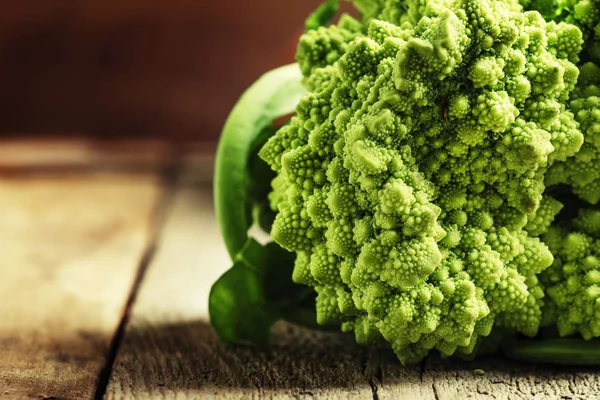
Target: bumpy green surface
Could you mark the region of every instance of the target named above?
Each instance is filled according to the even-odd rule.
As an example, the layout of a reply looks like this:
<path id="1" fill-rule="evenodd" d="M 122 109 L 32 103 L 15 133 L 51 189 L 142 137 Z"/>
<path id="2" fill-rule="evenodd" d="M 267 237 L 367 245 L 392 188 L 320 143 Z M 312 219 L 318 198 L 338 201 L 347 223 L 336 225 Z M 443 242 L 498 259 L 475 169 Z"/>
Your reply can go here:
<path id="1" fill-rule="evenodd" d="M 389 343 L 403 363 L 417 361 L 434 348 L 446 355 L 472 352 L 479 336 L 487 336 L 495 324 L 535 336 L 540 322 L 543 291 L 536 276 L 553 263 L 553 255 L 536 236 L 546 231 L 561 205 L 544 196 L 544 174 L 553 162 L 565 160 L 577 152 L 584 141 L 574 116 L 564 105 L 577 81 L 579 71 L 575 64 L 582 44 L 582 32 L 570 25 L 545 21 L 538 12 L 522 12 L 517 2 L 483 0 L 443 1 L 355 1 L 365 20 L 361 23 L 344 16 L 338 25 L 308 32 L 300 40 L 297 57 L 309 91 L 297 108 L 297 115 L 268 142 L 259 154 L 277 173 L 270 204 L 279 211 L 270 235 L 283 247 L 297 253 L 294 280 L 316 288 L 319 323 L 340 322 L 345 331 L 354 331 L 360 343 Z"/>
<path id="2" fill-rule="evenodd" d="M 549 298 L 545 308 L 545 324 L 555 324 L 561 337 L 579 333 L 584 338 L 600 337 L 600 210 L 584 209 L 580 210 L 578 217 L 574 219 L 572 226 L 551 227 L 544 237 L 555 256 L 554 264 L 543 274 L 542 279 L 547 286 L 546 292 Z"/>
<path id="3" fill-rule="evenodd" d="M 600 210 L 589 206 L 598 204 L 600 198 L 600 0 L 566 0 L 560 1 L 539 0 L 523 3 L 528 7 L 551 10 L 556 6 L 555 17 L 580 27 L 584 43 L 579 62 L 580 74 L 577 84 L 565 104 L 573 114 L 585 141 L 578 153 L 568 160 L 554 163 L 546 175 L 546 186 L 562 184 L 570 188 L 584 203 L 567 204 L 567 208 L 582 208 L 572 221 L 569 212 L 558 220 L 541 239 L 548 245 L 555 257 L 553 265 L 541 274 L 540 279 L 544 285 L 546 294 L 543 319 L 543 325 L 556 325 L 561 336 L 577 334 L 586 339 L 600 336 L 600 244 Z"/>
<path id="4" fill-rule="evenodd" d="M 344 16 L 337 25 L 307 32 L 300 40 L 297 57 L 309 93 L 303 98 L 290 125 L 283 128 L 262 148 L 260 156 L 277 172 L 269 202 L 278 213 L 270 235 L 283 247 L 297 253 L 293 280 L 316 288 L 318 323 L 340 323 L 345 331 L 353 331 L 360 343 L 390 345 L 403 362 L 417 362 L 433 348 L 445 355 L 473 352 L 479 337 L 487 336 L 495 326 L 534 336 L 541 324 L 556 324 L 561 335 L 580 334 L 585 338 L 600 336 L 600 214 L 590 207 L 573 221 L 563 218 L 551 225 L 564 206 L 545 189 L 564 184 L 586 203 L 596 204 L 600 199 L 600 6 L 599 0 L 568 1 L 416 0 L 354 0 L 363 22 Z"/>
<path id="5" fill-rule="evenodd" d="M 572 11 L 565 15 L 564 19 L 575 24 L 581 29 L 585 43 L 580 59 L 580 76 L 578 83 L 567 104 L 575 116 L 585 139 L 583 146 L 574 159 L 554 165 L 548 175 L 546 183 L 550 185 L 561 183 L 571 186 L 574 193 L 591 204 L 597 204 L 600 198 L 600 65 L 600 0 L 584 0 L 582 1 L 563 1 L 565 7 Z"/>

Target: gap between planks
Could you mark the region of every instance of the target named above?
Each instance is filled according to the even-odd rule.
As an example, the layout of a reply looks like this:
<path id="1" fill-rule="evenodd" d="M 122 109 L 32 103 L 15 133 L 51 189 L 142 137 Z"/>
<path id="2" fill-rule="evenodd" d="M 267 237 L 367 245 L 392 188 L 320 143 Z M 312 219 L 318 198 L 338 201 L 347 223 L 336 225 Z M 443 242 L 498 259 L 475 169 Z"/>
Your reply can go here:
<path id="1" fill-rule="evenodd" d="M 164 216 L 166 196 L 172 193 L 174 155 L 182 157 L 183 152 L 175 146 L 145 141 L 115 142 L 83 142 L 78 139 L 61 140 L 15 139 L 8 143 L 1 139 L 0 184 L 0 214 L 4 233 L 0 231 L 0 241 L 3 253 L 0 312 L 4 318 L 0 321 L 0 399 L 40 398 L 71 399 L 88 399 L 103 386 L 98 384 L 98 373 L 112 364 L 104 362 L 106 356 L 115 353 L 114 333 L 118 325 L 123 325 L 123 304 L 132 302 L 130 285 L 134 288 L 139 285 L 143 272 L 138 268 L 140 256 L 148 258 L 155 243 L 157 232 L 155 217 Z M 211 156 L 203 152 L 199 159 L 210 160 Z M 187 146 L 186 151 L 206 146 Z"/>
<path id="2" fill-rule="evenodd" d="M 131 309 L 134 303 L 141 284 L 148 267 L 156 251 L 157 242 L 165 221 L 168 211 L 171 207 L 176 187 L 176 183 L 180 173 L 181 167 L 181 163 L 174 163 L 166 167 L 163 178 L 165 187 L 162 198 L 153 217 L 153 227 L 150 239 L 146 248 L 143 253 L 128 297 L 123 312 L 122 316 L 111 342 L 109 348 L 106 358 L 106 363 L 100 372 L 96 389 L 93 398 L 95 400 L 103 400 L 118 352 L 125 333 L 125 329 L 129 320 Z"/>
<path id="3" fill-rule="evenodd" d="M 1 274 L 0 331 L 0 397 L 8 399 L 51 397 L 65 399 L 89 399 L 96 387 L 97 375 L 103 365 L 107 345 L 117 325 L 141 253 L 149 240 L 154 209 L 160 208 L 161 178 L 153 172 L 133 175 L 114 173 L 99 174 L 71 172 L 53 177 L 33 175 L 0 179 L 0 214 L 3 228 L 0 237 L 3 259 L 0 269 Z"/>
<path id="4" fill-rule="evenodd" d="M 126 328 L 131 316 L 131 310 L 137 298 L 138 292 L 147 271 L 157 251 L 158 240 L 163 230 L 168 215 L 173 206 L 175 195 L 180 184 L 189 185 L 211 183 L 214 169 L 214 155 L 213 146 L 205 143 L 199 143 L 192 147 L 188 146 L 184 149 L 179 146 L 174 148 L 173 155 L 178 154 L 181 158 L 166 169 L 164 197 L 161 203 L 162 205 L 155 216 L 155 226 L 149 246 L 145 249 L 129 296 L 124 309 L 123 314 L 108 351 L 106 364 L 100 373 L 94 397 L 95 400 L 100 400 L 104 398 L 118 353 L 124 337 Z"/>

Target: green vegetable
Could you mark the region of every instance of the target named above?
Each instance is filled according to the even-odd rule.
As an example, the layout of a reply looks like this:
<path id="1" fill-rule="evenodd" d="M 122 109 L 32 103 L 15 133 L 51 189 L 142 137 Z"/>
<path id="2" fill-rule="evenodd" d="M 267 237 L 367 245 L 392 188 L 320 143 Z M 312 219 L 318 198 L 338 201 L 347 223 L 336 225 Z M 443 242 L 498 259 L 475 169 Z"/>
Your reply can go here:
<path id="1" fill-rule="evenodd" d="M 417 362 L 434 349 L 445 356 L 460 355 L 469 357 L 503 347 L 507 355 L 518 354 L 505 350 L 510 342 L 522 355 L 539 347 L 539 359 L 557 354 L 545 350 L 540 327 L 562 336 L 600 337 L 600 210 L 594 207 L 600 199 L 600 0 L 565 1 L 465 0 L 353 0 L 362 17 L 360 21 L 343 14 L 335 25 L 322 27 L 337 10 L 337 1 L 328 1 L 307 20 L 307 32 L 300 38 L 297 51 L 298 80 L 306 90 L 289 122 L 275 131 L 261 129 L 261 140 L 248 142 L 235 165 L 221 161 L 232 141 L 224 130 L 217 162 L 236 179 L 247 174 L 250 159 L 254 192 L 229 198 L 219 216 L 230 252 L 235 256 L 247 238 L 249 201 L 255 205 L 255 214 L 277 245 L 296 255 L 288 275 L 296 284 L 289 288 L 291 306 L 279 307 L 284 297 L 265 297 L 270 273 L 248 278 L 258 294 L 247 301 L 248 288 L 237 294 L 248 272 L 235 266 L 226 289 L 210 312 L 229 316 L 219 327 L 229 341 L 258 335 L 264 341 L 273 320 L 289 318 L 304 300 L 292 288 L 305 288 L 316 294 L 316 323 L 354 333 L 359 344 L 391 347 L 403 364 Z M 239 320 L 254 311 L 261 330 L 250 333 Z M 217 187 L 228 188 L 232 179 L 217 175 Z M 245 116 L 250 120 L 261 111 L 255 107 Z M 562 342 L 548 342 L 548 349 L 559 349 Z M 251 264 L 259 268 L 266 257 Z M 232 309 L 243 303 L 242 313 Z M 522 341 L 521 335 L 537 339 Z"/>
<path id="2" fill-rule="evenodd" d="M 296 65 L 288 65 L 274 70 L 264 75 L 247 90 L 234 107 L 227 120 L 217 149 L 214 181 L 215 207 L 218 221 L 230 256 L 234 258 L 243 247 L 248 237 L 247 232 L 253 223 L 251 209 L 253 200 L 249 195 L 253 189 L 252 182 L 260 180 L 261 176 L 253 177 L 249 174 L 249 163 L 256 148 L 265 137 L 260 134 L 270 127 L 274 120 L 293 112 L 296 104 L 305 91 L 300 82 L 300 77 Z"/>
<path id="3" fill-rule="evenodd" d="M 300 76 L 295 64 L 279 68 L 266 74 L 251 87 L 238 102 L 231 113 L 223 130 L 217 153 L 214 188 L 216 213 L 227 248 L 235 264 L 213 285 L 209 298 L 209 308 L 211 323 L 222 341 L 248 340 L 265 343 L 270 327 L 279 319 L 302 321 L 305 325 L 314 324 L 309 309 L 300 305 L 309 298 L 313 291 L 293 284 L 291 280 L 291 268 L 294 256 L 273 243 L 263 246 L 248 236 L 248 230 L 254 223 L 268 227 L 272 222 L 272 215 L 264 207 L 270 173 L 267 167 L 256 155 L 259 149 L 274 132 L 273 120 L 291 113 L 305 90 L 300 83 Z"/>

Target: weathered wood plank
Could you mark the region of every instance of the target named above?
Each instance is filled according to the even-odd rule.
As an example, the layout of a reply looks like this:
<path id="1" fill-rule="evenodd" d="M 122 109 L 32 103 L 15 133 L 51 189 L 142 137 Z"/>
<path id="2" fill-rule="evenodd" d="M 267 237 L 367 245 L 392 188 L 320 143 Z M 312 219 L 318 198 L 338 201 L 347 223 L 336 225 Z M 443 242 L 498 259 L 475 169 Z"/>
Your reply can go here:
<path id="1" fill-rule="evenodd" d="M 227 347 L 218 341 L 207 322 L 207 297 L 211 284 L 230 264 L 226 251 L 222 243 L 212 208 L 210 183 L 195 182 L 189 175 L 176 194 L 173 208 L 159 242 L 157 255 L 149 267 L 133 308 L 130 323 L 118 354 L 105 399 L 123 399 L 166 398 L 190 399 L 204 396 L 230 399 L 263 397 L 292 398 L 317 398 L 344 397 L 372 398 L 372 391 L 365 370 L 368 358 L 367 351 L 355 345 L 351 337 L 333 333 L 317 333 L 283 324 L 278 324 L 272 346 L 263 349 L 252 346 Z"/>
<path id="2" fill-rule="evenodd" d="M 119 323 L 142 257 L 153 235 L 153 220 L 162 195 L 162 180 L 157 174 L 71 173 L 53 177 L 0 178 L 0 398 L 5 399 L 37 398 L 88 399 L 93 397 L 100 372 L 105 364 L 111 339 Z"/>
<path id="3" fill-rule="evenodd" d="M 436 399 L 435 393 L 431 384 L 424 382 L 422 374 L 423 369 L 421 365 L 417 365 L 406 367 L 401 366 L 397 358 L 391 351 L 379 350 L 371 352 L 369 362 L 372 367 L 372 374 L 371 383 L 376 394 L 375 400 L 384 400 L 388 399 L 392 400 L 401 399 L 411 400 L 415 399 L 432 400 Z"/>
<path id="4" fill-rule="evenodd" d="M 547 365 L 536 365 L 513 362 L 499 357 L 482 357 L 470 362 L 454 359 L 442 359 L 433 353 L 422 365 L 411 367 L 419 372 L 417 376 L 406 374 L 406 368 L 401 367 L 392 353 L 383 351 L 374 356 L 381 369 L 376 378 L 378 399 L 431 399 L 442 400 L 465 399 L 596 399 L 600 398 L 600 372 L 589 368 L 563 367 Z M 410 396 L 404 396 L 409 389 Z"/>
<path id="5" fill-rule="evenodd" d="M 598 370 L 581 368 L 535 365 L 512 362 L 498 357 L 481 358 L 471 362 L 466 363 L 454 360 L 443 360 L 435 356 L 430 358 L 423 372 L 423 381 L 435 390 L 437 399 L 443 400 L 458 399 L 510 399 L 600 399 L 600 374 Z"/>
<path id="6" fill-rule="evenodd" d="M 367 379 L 363 373 L 363 364 L 367 358 L 364 350 L 356 347 L 351 338 L 335 334 L 316 333 L 283 324 L 276 326 L 273 342 L 268 348 L 261 349 L 254 346 L 239 346 L 231 348 L 219 342 L 205 319 L 193 321 L 168 323 L 165 318 L 158 324 L 154 318 L 143 319 L 138 317 L 133 320 L 117 359 L 105 399 L 186 399 L 212 397 L 227 399 L 252 398 L 334 398 L 339 396 L 357 398 L 371 398 L 372 392 Z"/>

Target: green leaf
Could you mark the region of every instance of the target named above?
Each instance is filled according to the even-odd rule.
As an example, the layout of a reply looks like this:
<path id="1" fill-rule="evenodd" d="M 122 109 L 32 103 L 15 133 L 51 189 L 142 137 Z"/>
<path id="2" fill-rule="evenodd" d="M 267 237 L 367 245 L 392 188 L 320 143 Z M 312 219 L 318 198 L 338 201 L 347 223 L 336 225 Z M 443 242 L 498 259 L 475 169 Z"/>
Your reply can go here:
<path id="1" fill-rule="evenodd" d="M 313 12 L 308 17 L 305 22 L 305 30 L 314 30 L 320 27 L 329 24 L 333 19 L 337 13 L 339 9 L 339 0 L 328 0 L 322 4 Z"/>
<path id="2" fill-rule="evenodd" d="M 241 251 L 247 239 L 247 232 L 252 224 L 252 200 L 250 195 L 251 181 L 249 162 L 256 148 L 257 139 L 274 120 L 291 113 L 305 92 L 301 84 L 302 76 L 297 64 L 291 64 L 273 70 L 265 74 L 246 90 L 234 107 L 227 120 L 220 138 L 215 163 L 214 189 L 216 214 L 228 252 L 232 258 Z"/>
<path id="3" fill-rule="evenodd" d="M 263 343 L 267 341 L 270 328 L 276 320 L 267 310 L 260 274 L 246 265 L 242 261 L 238 261 L 223 275 L 213 284 L 209 297 L 209 311 L 211 325 L 221 340 L 225 342 L 232 342 L 240 340 L 249 340 L 254 342 Z"/>
<path id="4" fill-rule="evenodd" d="M 245 340 L 265 343 L 268 339 L 271 327 L 278 320 L 283 319 L 311 327 L 316 327 L 315 294 L 314 289 L 292 282 L 292 274 L 295 255 L 286 251 L 273 242 L 263 246 L 248 236 L 248 229 L 256 221 L 268 232 L 274 214 L 268 207 L 268 194 L 271 190 L 270 182 L 275 175 L 266 163 L 258 157 L 259 150 L 276 131 L 273 121 L 292 112 L 305 91 L 301 84 L 302 77 L 298 65 L 292 64 L 272 71 L 264 75 L 244 93 L 232 111 L 223 130 L 217 152 L 215 171 L 215 205 L 217 216 L 228 251 L 235 264 L 214 283 L 209 296 L 209 310 L 211 323 L 218 336 L 225 342 Z"/>
<path id="5" fill-rule="evenodd" d="M 312 288 L 296 284 L 291 279 L 295 254 L 286 251 L 273 242 L 263 246 L 250 237 L 239 254 L 235 255 L 233 267 L 218 279 L 212 287 L 209 297 L 209 310 L 211 325 L 221 340 L 228 342 L 244 340 L 261 343 L 265 343 L 268 339 L 271 327 L 278 320 L 285 319 L 316 327 L 316 318 L 314 302 L 314 292 Z"/>

